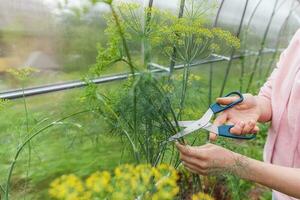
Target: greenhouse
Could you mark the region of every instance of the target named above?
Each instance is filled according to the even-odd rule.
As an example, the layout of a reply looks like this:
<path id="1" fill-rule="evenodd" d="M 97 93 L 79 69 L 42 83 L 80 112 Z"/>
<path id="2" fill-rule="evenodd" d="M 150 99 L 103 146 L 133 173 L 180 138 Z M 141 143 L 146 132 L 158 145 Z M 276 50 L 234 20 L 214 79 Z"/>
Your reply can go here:
<path id="1" fill-rule="evenodd" d="M 25 0 L 1 0 L 0 6 L 0 200 L 184 200 L 300 200 L 300 0 Z"/>

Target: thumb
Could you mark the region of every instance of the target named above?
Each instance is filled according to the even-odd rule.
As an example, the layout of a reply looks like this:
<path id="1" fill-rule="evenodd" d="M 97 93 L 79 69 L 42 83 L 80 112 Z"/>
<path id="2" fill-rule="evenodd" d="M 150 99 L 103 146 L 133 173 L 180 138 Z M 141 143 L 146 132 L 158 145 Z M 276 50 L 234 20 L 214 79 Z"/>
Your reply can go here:
<path id="1" fill-rule="evenodd" d="M 226 123 L 227 119 L 227 114 L 225 113 L 221 113 L 215 120 L 213 124 L 217 126 L 219 126 L 225 123 Z M 215 141 L 217 138 L 217 134 L 215 133 L 210 132 L 210 134 L 209 138 L 211 141 Z"/>
<path id="2" fill-rule="evenodd" d="M 226 105 L 231 103 L 239 99 L 237 96 L 233 96 L 231 97 L 221 97 L 216 99 L 216 102 L 222 105 Z"/>

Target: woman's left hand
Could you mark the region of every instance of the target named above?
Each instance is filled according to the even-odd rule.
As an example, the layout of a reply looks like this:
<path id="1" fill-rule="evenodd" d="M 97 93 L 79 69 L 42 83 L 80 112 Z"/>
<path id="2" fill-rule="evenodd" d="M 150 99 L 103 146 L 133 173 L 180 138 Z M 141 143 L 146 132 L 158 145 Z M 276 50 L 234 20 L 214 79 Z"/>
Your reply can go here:
<path id="1" fill-rule="evenodd" d="M 207 144 L 202 146 L 194 147 L 186 145 L 182 145 L 176 142 L 176 146 L 180 152 L 180 158 L 184 166 L 191 172 L 203 175 L 207 175 L 214 172 L 226 172 L 234 170 L 234 167 L 239 157 L 239 154 L 233 152 L 222 147 L 212 144 Z"/>

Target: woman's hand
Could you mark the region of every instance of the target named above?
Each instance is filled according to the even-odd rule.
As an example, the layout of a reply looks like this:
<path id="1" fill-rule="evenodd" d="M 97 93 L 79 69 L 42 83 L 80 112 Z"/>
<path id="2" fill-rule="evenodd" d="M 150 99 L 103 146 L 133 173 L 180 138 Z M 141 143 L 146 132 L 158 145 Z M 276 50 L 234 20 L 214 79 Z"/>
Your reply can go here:
<path id="1" fill-rule="evenodd" d="M 235 125 L 234 126 L 234 127 L 230 129 L 231 134 L 236 134 L 238 135 L 252 133 L 252 134 L 258 132 L 259 130 L 258 126 L 256 124 L 261 115 L 262 111 L 261 112 L 261 107 L 259 106 L 258 97 L 250 94 L 244 94 L 244 101 L 237 105 L 225 111 L 218 115 L 219 116 L 215 119 L 214 124 L 218 126 L 226 123 Z M 225 97 L 221 98 L 217 98 L 216 102 L 222 105 L 226 105 L 231 103 L 237 100 L 238 97 Z M 210 139 L 215 141 L 217 137 L 215 133 L 210 133 Z"/>
<path id="2" fill-rule="evenodd" d="M 255 160 L 233 152 L 219 146 L 212 144 L 208 144 L 198 147 L 186 146 L 176 143 L 177 148 L 180 152 L 180 158 L 184 166 L 191 172 L 203 175 L 207 175 L 213 172 L 219 172 L 223 173 L 228 172 L 232 173 L 242 178 L 259 183 L 275 190 L 296 198 L 300 199 L 300 192 L 299 188 L 300 182 L 300 168 L 291 168 L 274 165 Z"/>
<path id="3" fill-rule="evenodd" d="M 180 158 L 184 166 L 191 172 L 203 175 L 207 175 L 213 172 L 228 172 L 234 170 L 234 169 L 238 162 L 239 155 L 231 151 L 219 146 L 212 144 L 208 144 L 198 147 L 186 146 L 176 143 L 176 147 L 177 147 L 180 153 Z"/>

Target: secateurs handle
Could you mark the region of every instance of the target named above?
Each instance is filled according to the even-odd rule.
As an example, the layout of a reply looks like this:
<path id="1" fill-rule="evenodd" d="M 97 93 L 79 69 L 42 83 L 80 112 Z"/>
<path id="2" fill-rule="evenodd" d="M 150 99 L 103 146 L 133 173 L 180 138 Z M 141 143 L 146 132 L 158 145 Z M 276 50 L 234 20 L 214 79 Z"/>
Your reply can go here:
<path id="1" fill-rule="evenodd" d="M 255 134 L 247 135 L 248 136 L 244 135 L 235 135 L 230 133 L 230 129 L 235 126 L 233 125 L 222 125 L 218 127 L 218 132 L 219 134 L 217 135 L 224 137 L 236 139 L 250 140 L 255 138 L 256 136 Z"/>
<path id="2" fill-rule="evenodd" d="M 237 104 L 241 103 L 244 99 L 243 95 L 238 91 L 233 91 L 223 97 L 228 97 L 233 95 L 237 95 L 239 98 L 235 101 L 227 105 L 222 105 L 218 103 L 214 103 L 210 105 L 210 109 L 212 110 L 214 114 L 221 112 L 230 108 L 231 108 Z"/>

